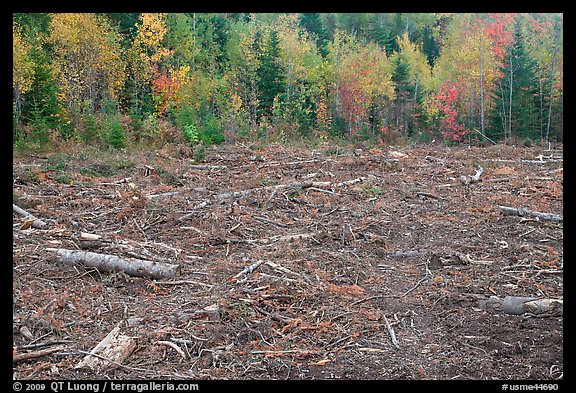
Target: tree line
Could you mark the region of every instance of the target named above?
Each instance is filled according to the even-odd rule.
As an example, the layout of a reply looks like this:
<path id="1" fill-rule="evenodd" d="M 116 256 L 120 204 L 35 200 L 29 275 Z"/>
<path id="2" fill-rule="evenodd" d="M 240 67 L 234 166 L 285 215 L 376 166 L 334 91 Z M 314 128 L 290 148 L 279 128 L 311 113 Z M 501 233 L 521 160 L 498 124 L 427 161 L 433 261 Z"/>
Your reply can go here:
<path id="1" fill-rule="evenodd" d="M 520 140 L 563 141 L 563 15 L 518 13 L 352 13 L 13 13 L 13 144 L 43 145 L 68 141 L 121 147 L 141 143 L 157 145 L 168 142 L 215 143 L 262 139 L 285 141 L 297 139 L 324 140 L 330 139 L 426 142 L 438 138 L 448 143 Z"/>

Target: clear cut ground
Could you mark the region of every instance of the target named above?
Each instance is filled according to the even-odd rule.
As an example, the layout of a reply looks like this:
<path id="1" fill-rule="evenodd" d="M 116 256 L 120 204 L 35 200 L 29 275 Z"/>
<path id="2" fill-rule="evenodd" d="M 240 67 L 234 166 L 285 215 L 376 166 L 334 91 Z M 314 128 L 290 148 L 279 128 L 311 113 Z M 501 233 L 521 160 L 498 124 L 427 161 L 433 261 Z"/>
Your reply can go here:
<path id="1" fill-rule="evenodd" d="M 563 222 L 501 213 L 500 205 L 556 215 L 563 215 L 563 147 L 510 147 L 471 148 L 430 145 L 401 148 L 385 147 L 357 149 L 324 145 L 313 148 L 238 145 L 207 148 L 203 163 L 192 162 L 195 152 L 170 146 L 153 153 L 99 152 L 87 149 L 41 155 L 13 154 L 13 203 L 47 223 L 43 230 L 30 227 L 30 221 L 15 212 L 13 216 L 13 377 L 20 379 L 419 379 L 527 379 L 554 380 L 563 378 L 563 312 L 511 314 L 482 305 L 491 297 L 520 296 L 542 299 L 563 299 Z M 54 248 L 98 253 L 178 265 L 178 277 L 154 279 L 98 270 L 80 262 L 70 266 L 56 260 Z M 121 364 L 111 364 L 98 369 L 74 367 L 115 328 L 132 340 L 133 348 Z M 460 178 L 473 176 L 481 165 L 480 181 L 464 185 Z"/>

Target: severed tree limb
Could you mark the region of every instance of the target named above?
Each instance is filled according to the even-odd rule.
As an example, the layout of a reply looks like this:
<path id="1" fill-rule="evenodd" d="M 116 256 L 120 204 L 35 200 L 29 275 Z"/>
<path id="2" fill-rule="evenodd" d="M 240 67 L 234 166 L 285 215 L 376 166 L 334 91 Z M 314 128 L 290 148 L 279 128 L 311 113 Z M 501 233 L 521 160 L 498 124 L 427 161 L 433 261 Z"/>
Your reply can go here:
<path id="1" fill-rule="evenodd" d="M 299 182 L 256 188 L 232 192 L 218 194 L 216 199 L 223 200 L 233 198 L 241 198 L 257 191 L 262 191 L 271 190 L 276 191 L 285 188 L 296 188 L 305 189 L 313 187 L 315 188 L 322 189 L 342 187 L 359 183 L 364 181 L 365 177 L 361 177 L 337 183 L 313 181 L 309 182 Z"/>
<path id="2" fill-rule="evenodd" d="M 26 229 L 30 227 L 30 226 L 37 229 L 42 229 L 46 227 L 47 223 L 39 219 L 38 219 L 33 215 L 21 208 L 14 204 L 13 205 L 13 211 L 25 217 L 27 221 L 22 225 L 21 229 Z"/>
<path id="3" fill-rule="evenodd" d="M 523 208 L 518 208 L 503 206 L 498 206 L 503 215 L 508 215 L 527 216 L 545 220 L 548 220 L 558 222 L 563 222 L 563 216 L 533 211 Z"/>
<path id="4" fill-rule="evenodd" d="M 177 219 L 178 222 L 182 222 L 190 218 L 195 214 L 196 214 L 196 210 L 203 208 L 207 206 L 209 202 L 208 201 L 204 201 L 192 208 L 192 211 L 182 216 Z"/>
<path id="5" fill-rule="evenodd" d="M 186 355 L 182 349 L 176 344 L 172 342 L 168 341 L 162 341 L 164 340 L 160 341 L 157 341 L 156 344 L 158 344 L 168 346 L 175 350 L 182 358 L 184 360 L 186 360 Z"/>
<path id="6" fill-rule="evenodd" d="M 472 183 L 478 182 L 480 177 L 484 170 L 480 165 L 478 170 L 477 168 L 475 175 L 471 176 L 465 176 L 463 174 L 460 178 L 461 181 L 464 185 L 468 185 Z"/>
<path id="7" fill-rule="evenodd" d="M 179 273 L 180 265 L 162 263 L 134 258 L 124 258 L 112 255 L 102 254 L 84 251 L 61 249 L 47 248 L 47 251 L 52 251 L 56 252 L 56 261 L 69 265 L 82 264 L 89 266 L 94 267 L 101 271 L 113 272 L 122 271 L 129 275 L 141 277 L 162 278 L 175 278 Z"/>
<path id="8" fill-rule="evenodd" d="M 226 244 L 269 244 L 279 242 L 293 242 L 299 240 L 310 239 L 314 239 L 317 237 L 322 239 L 327 237 L 329 233 L 323 232 L 319 232 L 315 233 L 311 233 L 293 234 L 281 236 L 274 236 L 269 238 L 253 239 L 240 239 L 221 237 L 217 238 L 217 242 L 222 242 Z"/>
<path id="9" fill-rule="evenodd" d="M 188 166 L 192 169 L 212 169 L 216 170 L 221 169 L 228 169 L 228 166 L 224 165 L 208 165 L 198 164 L 195 164 Z"/>
<path id="10" fill-rule="evenodd" d="M 149 199 L 156 199 L 171 196 L 178 195 L 181 193 L 178 191 L 174 191 L 170 192 L 167 192 L 159 194 L 155 194 L 147 195 L 146 198 Z"/>
<path id="11" fill-rule="evenodd" d="M 253 264 L 246 267 L 239 273 L 234 276 L 234 278 L 238 278 L 243 275 L 246 274 L 248 274 L 252 272 L 258 268 L 264 261 L 263 260 L 259 260 Z"/>
<path id="12" fill-rule="evenodd" d="M 396 338 L 395 333 L 391 325 L 388 320 L 384 314 L 382 314 L 388 331 L 391 338 L 391 341 L 393 345 L 396 349 L 399 349 L 400 348 L 398 342 Z"/>
<path id="13" fill-rule="evenodd" d="M 18 352 L 13 353 L 13 363 L 29 359 L 36 358 L 49 355 L 53 353 L 55 353 L 64 349 L 64 348 L 60 347 L 56 347 L 54 348 L 44 349 L 32 352 L 24 353 L 16 353 Z"/>

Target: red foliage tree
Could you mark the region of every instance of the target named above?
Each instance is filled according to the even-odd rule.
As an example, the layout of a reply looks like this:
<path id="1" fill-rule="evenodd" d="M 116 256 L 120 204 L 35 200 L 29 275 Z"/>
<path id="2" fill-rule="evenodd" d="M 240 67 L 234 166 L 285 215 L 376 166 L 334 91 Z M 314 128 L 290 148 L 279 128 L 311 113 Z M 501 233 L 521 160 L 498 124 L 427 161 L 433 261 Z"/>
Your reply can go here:
<path id="1" fill-rule="evenodd" d="M 458 120 L 459 115 L 458 108 L 459 99 L 458 84 L 446 82 L 441 85 L 440 91 L 436 96 L 436 106 L 442 115 L 440 121 L 440 130 L 443 136 L 449 140 L 457 142 L 462 142 L 465 135 L 470 131 Z"/>

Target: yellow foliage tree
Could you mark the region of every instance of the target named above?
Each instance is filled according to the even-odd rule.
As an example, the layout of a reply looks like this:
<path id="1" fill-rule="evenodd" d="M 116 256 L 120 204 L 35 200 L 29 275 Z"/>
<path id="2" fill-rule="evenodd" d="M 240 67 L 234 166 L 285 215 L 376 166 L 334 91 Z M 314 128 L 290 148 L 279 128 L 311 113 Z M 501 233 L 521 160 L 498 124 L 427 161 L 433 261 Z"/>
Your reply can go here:
<path id="1" fill-rule="evenodd" d="M 98 106 L 104 98 L 116 99 L 124 84 L 125 78 L 125 65 L 122 55 L 119 33 L 113 29 L 106 19 L 99 17 L 95 14 L 83 13 L 59 13 L 51 15 L 49 43 L 51 44 L 60 85 L 66 96 L 68 109 L 75 115 L 84 110 L 94 113 Z"/>
<path id="2" fill-rule="evenodd" d="M 22 96 L 29 91 L 32 85 L 33 81 L 35 64 L 30 53 L 31 47 L 22 35 L 21 28 L 17 24 L 13 24 L 13 104 L 14 116 L 17 121 L 20 117 L 22 101 Z"/>

